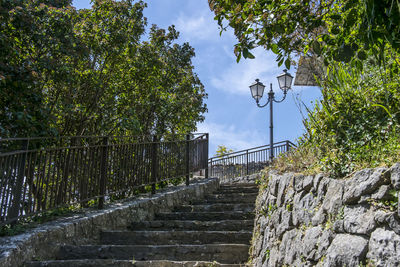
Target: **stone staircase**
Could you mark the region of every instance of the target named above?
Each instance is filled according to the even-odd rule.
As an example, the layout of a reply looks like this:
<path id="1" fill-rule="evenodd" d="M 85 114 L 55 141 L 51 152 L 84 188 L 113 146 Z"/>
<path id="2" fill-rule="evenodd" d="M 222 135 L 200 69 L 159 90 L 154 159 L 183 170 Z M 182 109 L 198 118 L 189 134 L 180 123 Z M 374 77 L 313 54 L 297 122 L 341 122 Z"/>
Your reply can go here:
<path id="1" fill-rule="evenodd" d="M 49 266 L 130 266 L 179 267 L 200 266 L 244 266 L 247 261 L 253 225 L 255 200 L 258 192 L 257 186 L 250 184 L 237 184 L 233 185 L 221 185 L 218 191 L 199 201 L 177 207 L 171 212 L 158 213 L 154 220 L 134 223 L 125 231 L 102 231 L 98 244 L 77 246 L 65 245 L 61 247 L 55 260 L 39 261 L 32 261 L 25 265 L 30 267 Z"/>

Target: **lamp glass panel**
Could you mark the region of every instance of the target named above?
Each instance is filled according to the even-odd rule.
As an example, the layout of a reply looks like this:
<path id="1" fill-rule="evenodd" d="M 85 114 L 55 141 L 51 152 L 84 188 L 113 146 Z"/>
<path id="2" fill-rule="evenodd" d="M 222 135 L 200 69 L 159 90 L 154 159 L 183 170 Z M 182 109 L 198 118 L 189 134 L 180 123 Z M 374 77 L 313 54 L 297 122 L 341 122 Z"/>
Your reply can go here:
<path id="1" fill-rule="evenodd" d="M 261 83 L 257 81 L 257 82 L 251 85 L 250 87 L 251 93 L 253 98 L 257 101 L 262 98 L 265 86 Z"/>
<path id="2" fill-rule="evenodd" d="M 290 89 L 291 87 L 292 80 L 293 78 L 290 74 L 285 71 L 286 72 L 277 77 L 280 89 L 285 91 L 286 90 Z"/>

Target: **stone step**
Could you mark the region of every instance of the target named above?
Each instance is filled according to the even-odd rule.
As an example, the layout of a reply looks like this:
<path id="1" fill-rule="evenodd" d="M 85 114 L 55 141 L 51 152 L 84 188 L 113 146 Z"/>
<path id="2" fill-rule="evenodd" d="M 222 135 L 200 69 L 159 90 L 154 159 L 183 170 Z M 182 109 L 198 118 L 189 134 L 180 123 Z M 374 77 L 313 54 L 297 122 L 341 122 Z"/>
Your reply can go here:
<path id="1" fill-rule="evenodd" d="M 174 211 L 187 212 L 204 212 L 209 211 L 213 212 L 220 211 L 238 211 L 249 212 L 253 212 L 255 208 L 255 203 L 238 203 L 234 204 L 228 203 L 224 203 L 220 204 L 216 203 L 217 204 L 207 204 L 187 205 L 183 205 L 175 208 Z"/>
<path id="2" fill-rule="evenodd" d="M 256 199 L 258 194 L 257 192 L 253 193 L 242 193 L 238 192 L 232 193 L 226 193 L 217 191 L 210 194 L 205 197 L 206 199 L 211 198 L 218 198 L 216 199 L 222 198 L 231 199 L 240 198 L 245 199 L 249 198 Z"/>
<path id="3" fill-rule="evenodd" d="M 221 185 L 218 189 L 218 190 L 225 191 L 233 191 L 238 192 L 236 191 L 249 192 L 254 192 L 254 191 L 258 192 L 259 186 L 257 185 L 253 185 L 235 186 L 227 186 Z"/>
<path id="4" fill-rule="evenodd" d="M 217 262 L 205 261 L 168 261 L 164 260 L 144 261 L 124 260 L 104 259 L 84 259 L 80 260 L 60 260 L 38 261 L 32 261 L 25 264 L 25 267 L 98 267 L 102 267 L 106 266 L 109 267 L 113 266 L 118 267 L 194 267 L 192 266 L 201 267 L 244 267 L 248 265 L 240 264 L 222 264 Z"/>
<path id="5" fill-rule="evenodd" d="M 199 200 L 195 200 L 190 203 L 195 205 L 198 204 L 205 204 L 210 203 L 208 204 L 221 203 L 235 204 L 242 203 L 252 203 L 254 204 L 256 200 L 256 195 L 243 195 L 245 196 L 238 195 L 229 195 L 227 196 L 223 194 L 210 194 L 212 195 L 208 195 L 205 199 Z"/>
<path id="6" fill-rule="evenodd" d="M 221 263 L 238 264 L 247 262 L 248 256 L 249 245 L 245 244 L 208 244 L 204 245 L 164 245 L 154 246 L 132 245 L 95 245 L 73 246 L 67 245 L 61 247 L 56 259 L 66 260 L 79 259 L 107 259 L 130 260 L 146 261 L 151 260 L 163 260 L 186 261 L 216 261 Z"/>
<path id="7" fill-rule="evenodd" d="M 229 188 L 221 189 L 221 188 L 216 191 L 214 191 L 214 193 L 227 194 L 258 194 L 258 188 L 245 188 L 241 189 L 233 188 Z"/>
<path id="8" fill-rule="evenodd" d="M 247 187 L 257 187 L 258 185 L 254 183 L 236 183 L 232 184 L 228 183 L 224 183 L 220 185 L 220 188 L 230 188 Z"/>
<path id="9" fill-rule="evenodd" d="M 251 231 L 253 227 L 254 221 L 252 220 L 244 220 L 240 221 L 236 220 L 230 220 L 208 221 L 201 221 L 191 220 L 193 221 L 185 220 L 186 221 L 178 220 L 169 220 L 165 221 L 156 220 L 152 221 L 145 221 L 132 223 L 127 229 L 134 230 L 172 230 L 170 229 L 179 230 L 186 230 L 199 231 L 203 230 L 214 231 Z"/>
<path id="10" fill-rule="evenodd" d="M 254 219 L 255 214 L 250 212 L 230 211 L 224 212 L 161 212 L 155 215 L 156 220 L 190 220 L 207 221 L 230 220 L 243 220 Z"/>
<path id="11" fill-rule="evenodd" d="M 251 231 L 242 232 L 228 231 L 170 231 L 105 231 L 100 234 L 100 243 L 110 245 L 163 245 L 186 244 L 225 244 L 229 243 L 240 244 L 250 244 L 252 233 Z"/>

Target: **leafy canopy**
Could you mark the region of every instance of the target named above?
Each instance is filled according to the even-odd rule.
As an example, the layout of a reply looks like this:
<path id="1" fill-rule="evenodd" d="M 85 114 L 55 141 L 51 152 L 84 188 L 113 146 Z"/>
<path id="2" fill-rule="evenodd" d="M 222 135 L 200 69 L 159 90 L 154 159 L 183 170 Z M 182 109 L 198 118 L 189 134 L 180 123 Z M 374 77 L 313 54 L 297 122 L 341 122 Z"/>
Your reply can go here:
<path id="1" fill-rule="evenodd" d="M 379 63 L 384 62 L 384 49 L 390 46 L 395 53 L 399 53 L 400 45 L 400 4 L 398 0 L 209 0 L 210 9 L 215 12 L 215 18 L 220 26 L 222 31 L 229 27 L 233 28 L 238 41 L 235 47 L 235 52 L 238 62 L 241 57 L 248 58 L 254 58 L 250 50 L 259 46 L 271 51 L 276 54 L 279 67 L 283 64 L 289 69 L 295 55 L 305 55 L 323 56 L 326 66 L 332 61 L 343 62 L 354 61 L 358 68 L 362 67 L 361 61 L 366 60 L 368 53 L 375 55 Z"/>
<path id="2" fill-rule="evenodd" d="M 204 120 L 203 113 L 207 111 L 203 100 L 207 97 L 203 85 L 193 70 L 192 59 L 195 55 L 194 50 L 188 43 L 176 44 L 179 34 L 172 25 L 167 31 L 153 25 L 146 34 L 147 20 L 143 16 L 143 11 L 146 5 L 143 1 L 133 1 L 95 0 L 91 9 L 77 10 L 71 6 L 71 0 L 10 0 L 0 2 L 0 84 L 0 137 L 7 137 L 62 135 L 104 135 L 185 133 L 196 129 L 196 122 Z"/>

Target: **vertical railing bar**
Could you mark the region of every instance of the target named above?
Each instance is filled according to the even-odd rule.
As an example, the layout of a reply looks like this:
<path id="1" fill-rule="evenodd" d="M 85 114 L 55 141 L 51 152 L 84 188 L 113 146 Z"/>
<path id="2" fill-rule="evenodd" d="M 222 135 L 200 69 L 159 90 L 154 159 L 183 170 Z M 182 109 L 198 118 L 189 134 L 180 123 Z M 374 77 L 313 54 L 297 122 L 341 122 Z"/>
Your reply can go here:
<path id="1" fill-rule="evenodd" d="M 79 167 L 79 148 L 72 148 L 72 162 L 71 175 L 71 179 L 69 198 L 70 203 L 75 203 L 75 190 L 77 182 L 77 174 Z M 75 146 L 76 139 L 73 139 L 72 142 L 72 146 Z"/>
<path id="2" fill-rule="evenodd" d="M 75 160 L 73 170 L 73 180 L 71 188 L 71 199 L 73 202 L 74 203 L 79 203 L 79 200 L 76 195 L 76 191 L 78 187 L 79 179 L 79 170 L 82 169 L 81 164 L 81 153 L 80 155 L 81 148 L 76 148 L 75 151 L 75 157 L 74 155 Z M 77 143 L 79 142 L 77 141 L 76 141 Z"/>
<path id="3" fill-rule="evenodd" d="M 103 137 L 101 149 L 100 158 L 101 163 L 100 170 L 99 193 L 98 206 L 99 210 L 104 208 L 105 197 L 107 185 L 107 179 L 106 175 L 107 169 L 107 159 L 108 141 L 108 137 Z"/>
<path id="4" fill-rule="evenodd" d="M 123 165 L 124 171 L 124 179 L 123 177 L 124 184 L 123 184 L 121 189 L 125 190 L 125 197 L 128 192 L 126 185 L 128 184 L 129 178 L 129 148 L 128 144 L 124 143 L 124 161 Z"/>
<path id="5" fill-rule="evenodd" d="M 43 204 L 44 189 L 45 175 L 46 159 L 47 155 L 46 150 L 40 150 L 39 163 L 38 161 L 37 170 L 37 181 L 38 186 L 37 197 L 38 198 L 37 203 L 37 211 L 41 211 L 46 209 L 46 208 Z"/>
<path id="6" fill-rule="evenodd" d="M 95 147 L 94 147 L 90 144 L 89 143 L 88 150 L 88 176 L 84 178 L 86 178 L 87 179 L 85 197 L 86 195 L 86 199 L 91 199 L 93 192 L 93 180 L 95 180 L 95 165 L 97 161 L 94 159 L 96 158 L 94 154 L 95 154 Z"/>
<path id="7" fill-rule="evenodd" d="M 25 170 L 26 157 L 26 151 L 28 148 L 28 142 L 29 141 L 25 140 L 22 145 L 22 149 L 20 150 L 25 151 L 25 152 L 20 154 L 21 158 L 17 168 L 18 168 L 18 172 L 17 174 L 15 186 L 13 190 L 13 202 L 11 207 L 10 212 L 8 217 L 11 219 L 17 219 L 19 214 L 22 189 Z"/>
<path id="8" fill-rule="evenodd" d="M 158 147 L 157 137 L 155 134 L 153 137 L 153 141 L 151 145 L 151 193 L 154 194 L 155 194 L 156 190 L 157 176 L 157 169 L 158 159 L 157 161 Z"/>
<path id="9" fill-rule="evenodd" d="M 5 173 L 4 177 L 5 178 L 0 180 L 1 184 L 1 197 L 2 195 L 0 206 L 1 204 L 1 219 L 5 221 L 7 217 L 7 210 L 8 203 L 6 193 L 8 190 L 10 182 L 10 176 L 9 171 L 6 167 L 11 166 L 10 162 L 12 158 L 11 154 L 8 156 L 2 157 L 2 160 L 3 164 L 1 168 L 1 173 Z"/>
<path id="10" fill-rule="evenodd" d="M 3 211 L 3 204 L 4 204 L 3 200 L 4 192 L 3 188 L 5 188 L 4 183 L 7 179 L 6 174 L 5 176 L 6 171 L 4 169 L 5 159 L 7 159 L 7 157 L 1 157 L 0 155 L 0 173 L 4 174 L 3 175 L 1 180 L 0 178 L 0 201 L 1 199 L 0 206 L 0 222 L 5 220 L 5 216 L 6 217 Z"/>
<path id="11" fill-rule="evenodd" d="M 46 182 L 47 183 L 46 187 L 47 189 L 45 193 L 44 200 L 45 205 L 47 205 L 47 203 L 49 192 L 49 187 L 51 191 L 50 185 L 51 173 L 51 166 L 53 151 L 49 150 L 51 151 L 48 151 L 48 162 L 46 162 L 47 169 Z M 29 170 L 30 170 L 29 166 L 28 169 Z M 29 175 L 29 171 L 28 174 L 26 175 Z M 32 178 L 33 180 L 33 177 Z"/>
<path id="12" fill-rule="evenodd" d="M 186 135 L 186 149 L 185 153 L 186 165 L 185 164 L 186 168 L 185 172 L 186 174 L 186 186 L 189 186 L 190 172 L 190 161 L 189 156 L 190 150 L 189 152 L 190 146 L 190 134 Z"/>
<path id="13" fill-rule="evenodd" d="M 8 171 L 10 179 L 8 180 L 6 198 L 5 197 L 6 209 L 6 216 L 7 220 L 10 219 L 10 215 L 9 215 L 12 204 L 13 199 L 12 196 L 12 189 L 16 179 L 15 174 L 16 167 L 17 161 L 17 155 L 12 155 L 11 154 L 10 159 L 9 171 Z"/>

